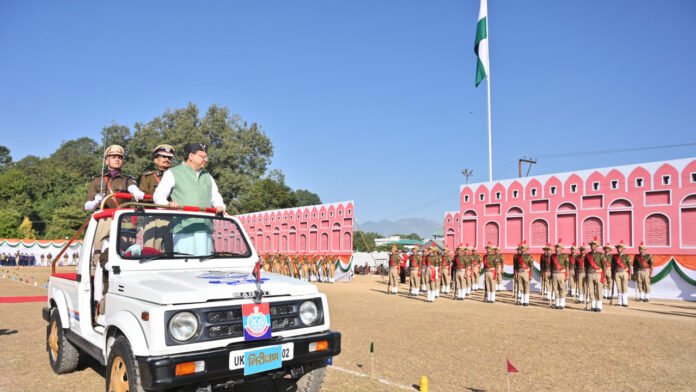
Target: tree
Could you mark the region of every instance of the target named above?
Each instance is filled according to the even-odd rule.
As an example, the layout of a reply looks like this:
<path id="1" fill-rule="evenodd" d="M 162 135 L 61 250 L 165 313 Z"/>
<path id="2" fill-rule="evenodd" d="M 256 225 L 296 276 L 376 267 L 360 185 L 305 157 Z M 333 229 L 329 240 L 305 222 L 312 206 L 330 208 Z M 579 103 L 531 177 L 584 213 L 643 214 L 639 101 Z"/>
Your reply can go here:
<path id="1" fill-rule="evenodd" d="M 305 206 L 318 205 L 322 203 L 321 200 L 317 194 L 303 189 L 299 189 L 294 191 L 297 202 L 297 207 Z"/>
<path id="2" fill-rule="evenodd" d="M 5 169 L 9 167 L 12 163 L 12 158 L 10 154 L 10 150 L 5 146 L 4 145 L 0 145 L 0 171 Z"/>
<path id="3" fill-rule="evenodd" d="M 416 233 L 413 233 L 409 234 L 395 234 L 395 236 L 399 236 L 402 239 L 406 239 L 413 240 L 422 241 L 422 238 Z"/>
<path id="4" fill-rule="evenodd" d="M 22 219 L 22 214 L 18 210 L 11 208 L 2 208 L 0 211 L 0 238 L 16 238 L 20 236 L 17 229 Z"/>
<path id="5" fill-rule="evenodd" d="M 131 133 L 130 129 L 126 126 L 121 125 L 113 123 L 112 125 L 103 128 L 101 133 L 102 137 L 102 147 L 100 150 L 112 145 L 116 144 L 122 146 L 127 152 L 131 139 Z M 100 152 L 103 154 L 103 151 Z"/>
<path id="6" fill-rule="evenodd" d="M 36 239 L 36 234 L 33 228 L 32 223 L 26 215 L 17 229 L 20 238 L 25 239 Z"/>
<path id="7" fill-rule="evenodd" d="M 95 141 L 87 137 L 83 137 L 75 140 L 64 141 L 61 145 L 48 159 L 48 167 L 57 168 L 61 168 L 68 172 L 73 172 L 85 179 L 95 175 L 99 175 L 101 168 L 101 158 L 103 153 Z"/>
<path id="8" fill-rule="evenodd" d="M 376 250 L 375 241 L 376 238 L 383 238 L 382 234 L 374 232 L 364 232 L 357 230 L 354 231 L 353 250 L 356 252 L 370 252 Z"/>
<path id="9" fill-rule="evenodd" d="M 270 173 L 268 177 L 255 181 L 249 190 L 238 201 L 238 205 L 239 213 L 245 213 L 275 209 L 291 208 L 297 206 L 297 200 L 294 194 L 284 181 L 284 175 L 279 171 L 275 170 Z"/>

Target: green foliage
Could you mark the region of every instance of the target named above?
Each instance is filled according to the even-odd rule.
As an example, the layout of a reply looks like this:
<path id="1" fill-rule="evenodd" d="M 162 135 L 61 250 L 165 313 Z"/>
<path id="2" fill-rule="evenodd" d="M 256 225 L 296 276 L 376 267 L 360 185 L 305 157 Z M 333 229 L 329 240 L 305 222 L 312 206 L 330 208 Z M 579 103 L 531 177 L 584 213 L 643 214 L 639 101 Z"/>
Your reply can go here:
<path id="1" fill-rule="evenodd" d="M 303 189 L 299 189 L 294 192 L 297 200 L 297 206 L 305 206 L 318 205 L 322 203 L 320 197 L 315 193 Z"/>
<path id="2" fill-rule="evenodd" d="M 373 232 L 364 232 L 356 230 L 354 233 L 354 237 L 353 244 L 354 246 L 353 250 L 357 252 L 370 252 L 376 250 L 375 241 L 376 238 L 381 238 L 384 236 L 382 234 Z"/>
<path id="3" fill-rule="evenodd" d="M 27 239 L 36 239 L 36 234 L 33 228 L 32 223 L 29 218 L 30 217 L 25 216 L 17 230 L 20 238 Z"/>
<path id="4" fill-rule="evenodd" d="M 103 149 L 108 145 L 118 144 L 124 147 L 126 155 L 123 172 L 138 177 L 141 173 L 154 167 L 152 151 L 159 144 L 170 144 L 177 150 L 176 163 L 184 162 L 183 145 L 198 142 L 208 145 L 209 161 L 208 169 L 215 179 L 230 213 L 237 213 L 294 207 L 322 203 L 317 195 L 307 190 L 293 191 L 286 183 L 281 171 L 267 171 L 273 155 L 273 143 L 258 124 L 245 122 L 240 116 L 230 114 L 229 108 L 212 105 L 201 118 L 198 106 L 190 102 L 185 108 L 170 110 L 148 122 L 137 122 L 132 128 L 115 123 L 101 129 L 100 143 L 88 137 L 65 141 L 47 158 L 28 156 L 13 164 L 9 149 L 0 145 L 0 219 L 0 237 L 14 237 L 34 235 L 40 238 L 63 238 L 72 236 L 89 215 L 83 210 L 89 179 L 101 173 Z M 19 227 L 24 217 L 28 217 L 29 225 L 21 231 Z"/>
<path id="5" fill-rule="evenodd" d="M 0 171 L 5 169 L 9 167 L 12 163 L 12 158 L 10 154 L 10 151 L 6 146 L 0 145 Z"/>
<path id="6" fill-rule="evenodd" d="M 279 171 L 272 171 L 268 177 L 253 182 L 250 188 L 238 201 L 236 206 L 240 213 L 245 213 L 275 209 L 280 209 L 293 207 L 297 206 L 297 200 L 293 191 L 285 184 L 284 175 Z"/>
<path id="7" fill-rule="evenodd" d="M 410 234 L 395 234 L 395 236 L 398 236 L 402 239 L 415 240 L 422 241 L 422 238 L 416 233 L 412 233 Z"/>
<path id="8" fill-rule="evenodd" d="M 0 238 L 18 238 L 19 236 L 18 227 L 22 220 L 22 214 L 15 209 L 11 208 L 2 208 L 0 211 Z"/>

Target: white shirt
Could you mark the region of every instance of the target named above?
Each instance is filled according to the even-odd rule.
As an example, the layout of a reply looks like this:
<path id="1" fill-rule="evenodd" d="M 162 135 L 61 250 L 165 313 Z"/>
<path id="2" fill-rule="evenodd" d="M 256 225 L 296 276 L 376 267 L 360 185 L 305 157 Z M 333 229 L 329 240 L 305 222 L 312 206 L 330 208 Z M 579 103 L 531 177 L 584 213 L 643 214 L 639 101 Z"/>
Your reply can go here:
<path id="1" fill-rule="evenodd" d="M 175 185 L 175 179 L 170 170 L 164 171 L 164 173 L 153 195 L 153 200 L 155 204 L 164 205 L 168 205 L 168 198 L 171 193 L 171 191 Z M 213 207 L 219 207 L 226 208 L 222 197 L 218 190 L 215 180 L 211 177 L 212 187 L 211 191 L 212 195 L 211 203 Z M 197 171 L 196 174 L 200 176 L 201 171 Z"/>

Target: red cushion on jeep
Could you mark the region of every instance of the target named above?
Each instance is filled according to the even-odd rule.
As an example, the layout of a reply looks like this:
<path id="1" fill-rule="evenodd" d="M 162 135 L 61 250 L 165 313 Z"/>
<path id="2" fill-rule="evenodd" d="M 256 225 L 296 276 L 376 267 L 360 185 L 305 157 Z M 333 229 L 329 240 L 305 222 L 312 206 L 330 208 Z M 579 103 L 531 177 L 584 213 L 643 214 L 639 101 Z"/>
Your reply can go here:
<path id="1" fill-rule="evenodd" d="M 147 256 L 156 255 L 160 254 L 160 251 L 154 248 L 150 247 L 143 247 L 141 254 Z"/>
<path id="2" fill-rule="evenodd" d="M 77 273 L 55 273 L 51 275 L 53 277 L 65 279 L 75 281 L 77 281 Z"/>

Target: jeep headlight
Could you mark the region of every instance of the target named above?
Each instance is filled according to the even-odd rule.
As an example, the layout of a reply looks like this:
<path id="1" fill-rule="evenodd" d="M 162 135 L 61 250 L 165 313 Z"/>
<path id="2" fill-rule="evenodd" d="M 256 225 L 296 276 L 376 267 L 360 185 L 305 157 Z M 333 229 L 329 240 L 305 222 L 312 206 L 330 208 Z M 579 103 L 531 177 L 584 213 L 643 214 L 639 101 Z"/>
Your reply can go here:
<path id="1" fill-rule="evenodd" d="M 300 318 L 303 323 L 308 326 L 314 324 L 318 320 L 319 316 L 318 310 L 316 304 L 312 301 L 306 301 L 301 304 L 299 312 Z"/>
<path id="2" fill-rule="evenodd" d="M 178 313 L 171 318 L 169 322 L 169 332 L 174 339 L 181 342 L 191 339 L 197 332 L 199 324 L 197 317 L 193 313 L 186 311 Z"/>

